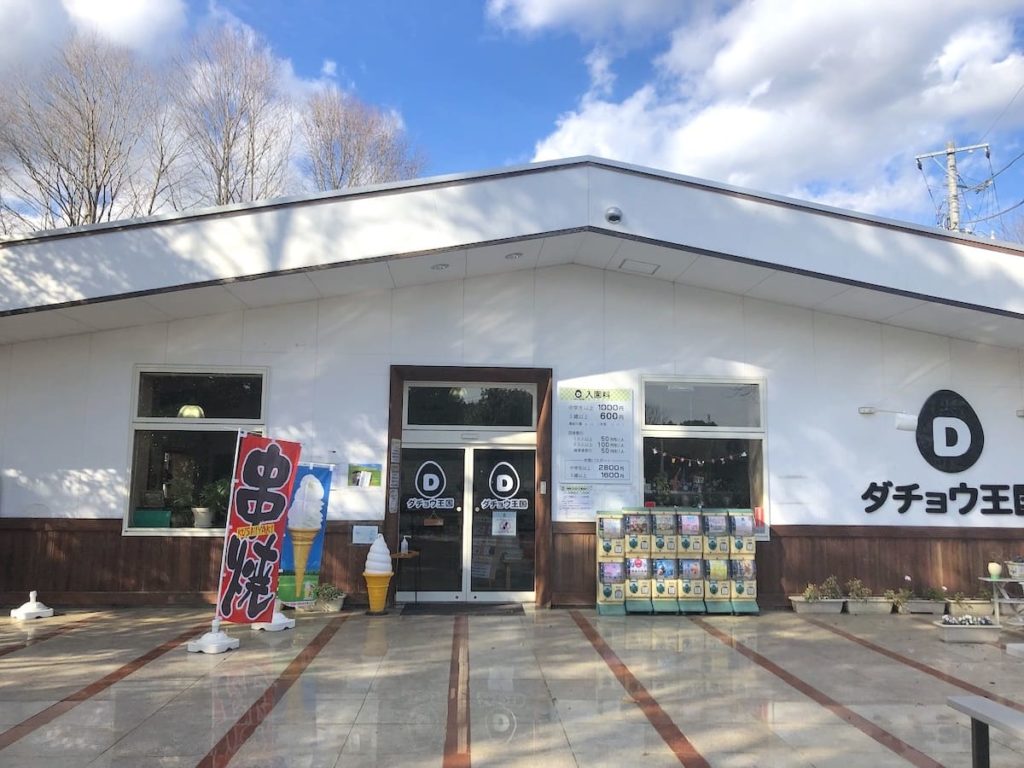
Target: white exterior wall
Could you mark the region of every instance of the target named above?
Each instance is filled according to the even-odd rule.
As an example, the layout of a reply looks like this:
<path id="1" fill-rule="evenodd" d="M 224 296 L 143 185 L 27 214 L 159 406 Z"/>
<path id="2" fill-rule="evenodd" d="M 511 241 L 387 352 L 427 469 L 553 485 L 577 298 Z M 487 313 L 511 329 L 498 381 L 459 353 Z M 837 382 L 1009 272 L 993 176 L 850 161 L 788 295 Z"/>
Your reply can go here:
<path id="1" fill-rule="evenodd" d="M 978 514 L 926 515 L 921 501 L 907 515 L 897 516 L 893 502 L 869 516 L 860 497 L 870 481 L 920 482 L 921 490 L 943 491 L 952 485 L 1024 481 L 1016 466 L 1024 422 L 1013 414 L 1024 405 L 1024 381 L 1018 352 L 668 282 L 577 266 L 562 266 L 223 314 L 0 347 L 0 517 L 121 517 L 126 511 L 134 365 L 145 364 L 265 366 L 269 369 L 267 427 L 271 435 L 303 441 L 306 460 L 387 463 L 389 364 L 552 367 L 558 383 L 583 377 L 636 390 L 636 474 L 640 474 L 641 374 L 762 378 L 765 384 L 769 510 L 772 524 L 993 525 L 1000 520 Z M 977 411 L 986 434 L 986 449 L 973 469 L 950 476 L 928 467 L 917 451 L 913 433 L 895 430 L 891 414 L 858 415 L 861 404 L 916 414 L 929 394 L 944 387 L 959 391 Z M 340 488 L 332 493 L 330 518 L 380 519 L 385 507 L 384 490 Z M 640 478 L 635 479 L 634 504 L 642 500 Z"/>

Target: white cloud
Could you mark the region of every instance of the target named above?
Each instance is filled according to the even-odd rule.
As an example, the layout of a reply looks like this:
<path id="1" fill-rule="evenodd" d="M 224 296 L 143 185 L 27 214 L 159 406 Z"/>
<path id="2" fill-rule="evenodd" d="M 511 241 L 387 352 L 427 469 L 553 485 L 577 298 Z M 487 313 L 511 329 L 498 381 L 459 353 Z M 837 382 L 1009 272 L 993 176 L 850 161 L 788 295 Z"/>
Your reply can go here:
<path id="1" fill-rule="evenodd" d="M 0 5 L 0 29 L 7 31 L 0 47 L 0 75 L 16 68 L 31 69 L 45 59 L 49 50 L 55 50 L 70 29 L 70 23 L 59 0 L 4 0 Z"/>
<path id="2" fill-rule="evenodd" d="M 1014 23 L 1022 21 L 1021 4 L 1013 0 L 996 0 L 981 6 L 965 1 L 936 4 L 927 0 L 828 3 L 782 0 L 745 0 L 717 13 L 711 4 L 667 30 L 661 50 L 650 54 L 655 73 L 650 81 L 618 100 L 600 86 L 611 72 L 601 37 L 586 61 L 592 82 L 575 107 L 559 117 L 553 131 L 536 143 L 534 160 L 593 154 L 868 211 L 929 219 L 931 205 L 912 156 L 943 147 L 947 138 L 977 139 L 1024 81 L 1024 53 L 1014 38 Z M 573 1 L 493 0 L 490 11 L 512 28 L 530 31 L 566 29 L 585 33 L 566 13 L 580 7 Z M 1000 120 L 1001 131 L 1024 126 L 1023 103 Z M 625 24 L 609 2 L 597 4 L 604 17 Z"/>
<path id="3" fill-rule="evenodd" d="M 551 28 L 566 27 L 587 36 L 603 35 L 612 31 L 634 33 L 661 27 L 689 14 L 691 3 L 677 0 L 488 0 L 488 14 L 492 20 L 507 29 L 520 32 L 535 33 Z"/>
<path id="4" fill-rule="evenodd" d="M 80 29 L 92 30 L 110 41 L 133 49 L 141 53 L 160 54 L 168 39 L 172 39 L 185 30 L 187 11 L 184 0 L 134 0 L 130 3 L 119 0 L 63 0 L 63 4 L 72 22 Z"/>
<path id="5" fill-rule="evenodd" d="M 330 59 L 324 59 L 321 68 L 320 72 L 323 77 L 328 77 L 332 78 L 337 76 L 337 62 Z"/>

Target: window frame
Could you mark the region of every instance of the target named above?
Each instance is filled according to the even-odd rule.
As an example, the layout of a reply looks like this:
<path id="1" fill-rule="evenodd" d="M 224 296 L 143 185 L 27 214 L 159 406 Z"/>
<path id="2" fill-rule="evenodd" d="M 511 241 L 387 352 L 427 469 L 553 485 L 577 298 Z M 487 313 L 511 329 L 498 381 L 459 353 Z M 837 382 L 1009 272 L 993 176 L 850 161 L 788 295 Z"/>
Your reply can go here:
<path id="1" fill-rule="evenodd" d="M 507 434 L 511 433 L 522 434 L 536 434 L 538 419 L 538 396 L 537 385 L 532 382 L 455 381 L 426 381 L 416 380 L 405 382 L 403 386 L 402 411 L 402 430 L 420 433 L 436 432 L 441 433 L 452 433 L 456 432 L 473 433 Z M 409 389 L 421 387 L 471 387 L 529 391 L 532 401 L 530 412 L 531 422 L 530 426 L 488 426 L 466 425 L 426 425 L 409 423 Z"/>
<path id="2" fill-rule="evenodd" d="M 649 437 L 658 438 L 736 439 L 759 440 L 761 444 L 762 506 L 764 521 L 764 531 L 756 534 L 757 541 L 770 541 L 770 520 L 767 424 L 766 417 L 766 380 L 762 377 L 718 377 L 650 374 L 641 376 L 640 387 L 640 407 L 642 416 L 640 420 L 640 451 L 644 451 L 644 440 Z M 696 385 L 717 384 L 735 384 L 756 385 L 758 394 L 759 427 L 656 425 L 647 425 L 646 418 L 647 383 L 666 384 L 692 384 Z M 643 476 L 643 456 L 641 452 L 640 470 L 641 496 L 647 479 Z"/>
<path id="3" fill-rule="evenodd" d="M 260 434 L 266 434 L 267 401 L 270 376 L 270 368 L 261 366 L 188 365 L 136 364 L 132 370 L 132 394 L 127 446 L 126 495 L 122 526 L 122 536 L 166 536 L 211 538 L 224 536 L 225 527 L 204 528 L 154 527 L 134 527 L 129 524 L 132 511 L 132 492 L 134 472 L 134 459 L 136 434 L 140 431 L 219 432 L 243 431 Z M 143 373 L 214 375 L 223 374 L 241 374 L 261 377 L 260 416 L 256 419 L 194 418 L 186 417 L 138 417 L 141 382 Z"/>

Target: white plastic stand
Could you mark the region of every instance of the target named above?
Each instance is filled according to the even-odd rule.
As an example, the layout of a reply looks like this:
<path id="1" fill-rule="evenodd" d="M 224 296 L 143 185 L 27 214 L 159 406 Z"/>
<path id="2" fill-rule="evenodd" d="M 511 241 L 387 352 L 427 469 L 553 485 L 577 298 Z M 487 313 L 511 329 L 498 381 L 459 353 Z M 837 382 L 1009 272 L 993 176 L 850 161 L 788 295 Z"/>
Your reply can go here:
<path id="1" fill-rule="evenodd" d="M 210 654 L 217 654 L 238 648 L 240 643 L 239 639 L 230 637 L 219 629 L 221 622 L 219 618 L 213 618 L 211 632 L 205 633 L 200 639 L 187 643 L 187 651 L 191 653 L 200 652 Z"/>
<path id="2" fill-rule="evenodd" d="M 277 599 L 275 605 L 273 616 L 271 622 L 256 622 L 251 625 L 252 630 L 259 630 L 275 632 L 294 628 L 296 623 L 294 619 L 290 619 L 285 617 L 281 610 L 282 606 L 281 600 Z"/>
<path id="3" fill-rule="evenodd" d="M 42 603 L 37 601 L 37 591 L 31 591 L 29 595 L 29 601 L 20 606 L 19 608 L 11 610 L 10 615 L 13 619 L 26 620 L 44 618 L 48 618 L 54 616 L 54 611 Z"/>

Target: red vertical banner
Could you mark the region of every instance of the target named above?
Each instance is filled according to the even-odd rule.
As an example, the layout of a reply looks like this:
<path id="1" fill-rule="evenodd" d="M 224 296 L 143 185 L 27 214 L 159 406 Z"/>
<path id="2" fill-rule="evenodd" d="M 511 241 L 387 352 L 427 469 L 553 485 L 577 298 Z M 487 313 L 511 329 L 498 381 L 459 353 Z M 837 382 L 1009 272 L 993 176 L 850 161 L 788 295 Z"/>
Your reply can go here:
<path id="1" fill-rule="evenodd" d="M 249 623 L 271 621 L 275 604 L 282 546 L 285 533 L 287 509 L 300 455 L 301 444 L 240 432 L 236 455 L 217 603 L 217 615 L 224 620 L 236 623 Z"/>

